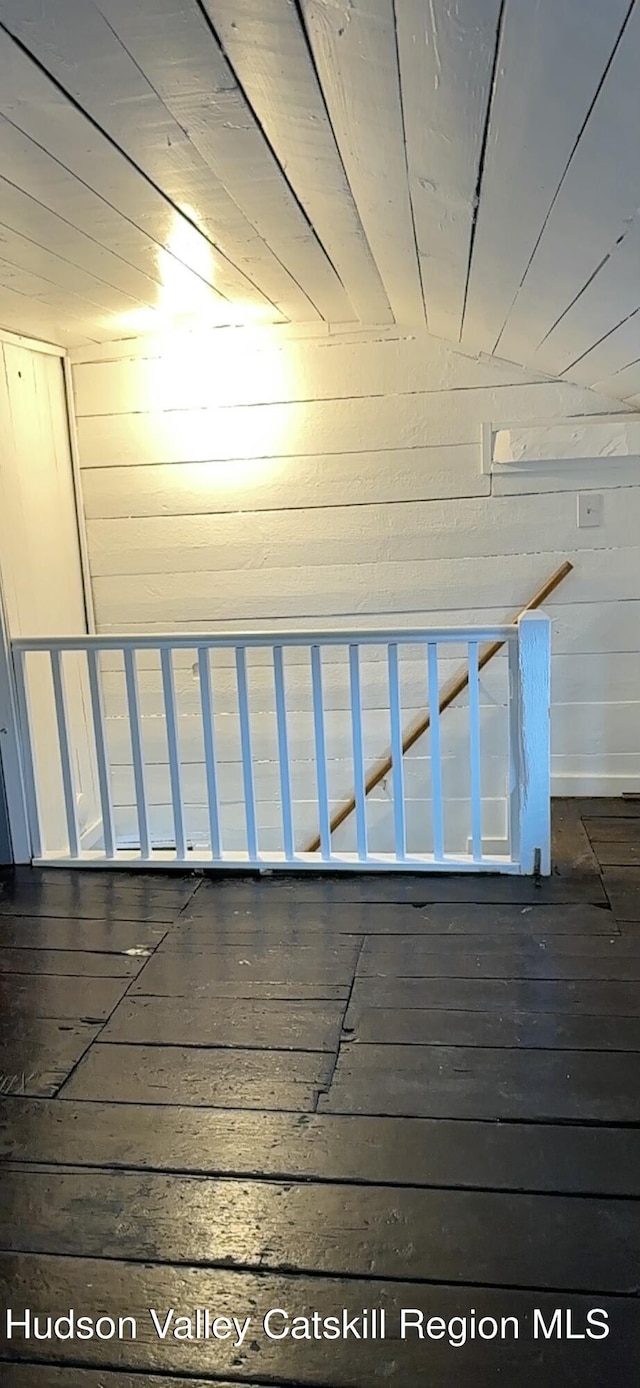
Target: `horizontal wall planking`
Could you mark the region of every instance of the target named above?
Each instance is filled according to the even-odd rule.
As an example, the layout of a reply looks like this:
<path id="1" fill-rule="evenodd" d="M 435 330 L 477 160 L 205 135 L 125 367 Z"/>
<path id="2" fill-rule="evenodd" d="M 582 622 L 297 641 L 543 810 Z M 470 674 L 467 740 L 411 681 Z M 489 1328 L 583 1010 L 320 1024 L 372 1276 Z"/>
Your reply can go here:
<path id="1" fill-rule="evenodd" d="M 479 433 L 476 442 L 445 447 L 422 447 L 291 457 L 280 459 L 249 458 L 229 463 L 225 460 L 185 463 L 86 468 L 82 470 L 82 490 L 85 515 L 90 520 L 228 513 L 245 507 L 250 512 L 328 508 L 346 504 L 362 506 L 372 504 L 459 497 L 489 495 L 492 479 L 481 474 Z"/>
<path id="2" fill-rule="evenodd" d="M 407 800 L 422 801 L 431 797 L 431 769 L 428 754 L 428 739 L 404 758 L 405 795 Z M 445 801 L 468 801 L 471 797 L 469 766 L 453 751 L 442 759 L 442 790 Z M 508 786 L 508 768 L 505 754 L 493 756 L 483 749 L 482 764 L 483 797 L 505 800 Z M 281 797 L 278 764 L 274 759 L 254 762 L 255 800 L 280 805 Z M 241 762 L 219 760 L 219 798 L 221 804 L 244 804 L 242 766 Z M 348 756 L 328 758 L 328 783 L 330 796 L 340 802 L 349 797 L 353 789 L 353 759 Z M 183 762 L 183 797 L 186 804 L 207 804 L 205 761 L 196 759 Z M 292 795 L 295 800 L 315 799 L 316 787 L 314 759 L 308 754 L 305 759 L 291 760 Z M 145 767 L 145 778 L 150 803 L 171 803 L 168 762 L 148 760 Z M 131 762 L 113 760 L 111 769 L 114 803 L 133 806 L 136 800 Z M 388 775 L 369 796 L 372 801 L 381 800 L 388 804 L 392 798 L 392 779 Z M 576 759 L 572 757 L 569 764 L 574 767 Z"/>
<path id="3" fill-rule="evenodd" d="M 405 794 L 407 801 L 426 801 L 431 795 L 430 762 L 427 756 L 406 757 Z M 272 761 L 255 763 L 255 801 L 277 806 L 280 815 L 281 796 L 278 764 Z M 200 806 L 207 804 L 205 762 L 186 762 L 183 769 L 182 792 L 185 805 Z M 219 771 L 219 803 L 229 805 L 244 805 L 241 763 L 221 761 Z M 148 804 L 171 804 L 169 770 L 167 762 L 151 762 L 145 769 L 145 785 Z M 315 774 L 313 761 L 293 760 L 291 764 L 291 795 L 294 802 L 315 801 Z M 128 764 L 114 764 L 111 774 L 112 801 L 115 806 L 135 806 L 136 800 L 132 766 Z M 504 801 L 507 783 L 507 771 L 504 759 L 487 757 L 483 760 L 484 792 L 489 798 Z M 353 770 L 350 758 L 331 760 L 329 764 L 329 784 L 332 797 L 340 802 L 351 794 L 353 786 Z M 446 801 L 468 805 L 470 801 L 468 778 L 459 774 L 451 757 L 444 763 L 443 794 Z M 392 797 L 391 777 L 387 777 L 368 797 L 370 803 L 381 801 L 388 805 Z"/>
<path id="4" fill-rule="evenodd" d="M 389 704 L 388 677 L 385 660 L 361 668 L 361 706 L 364 711 L 385 710 Z M 328 713 L 350 710 L 348 672 L 335 665 L 325 665 L 323 671 L 323 706 Z M 303 666 L 291 666 L 285 677 L 287 712 L 308 713 L 312 710 L 313 701 L 310 678 Z M 420 710 L 427 702 L 426 664 L 416 661 L 411 669 L 404 669 L 401 679 L 403 707 Z M 215 714 L 223 717 L 237 714 L 238 700 L 232 671 L 220 671 L 213 678 Z M 495 667 L 480 678 L 480 706 L 506 702 L 507 663 L 496 661 Z M 186 715 L 200 716 L 200 694 L 197 680 L 188 671 L 179 671 L 175 678 L 176 699 L 179 712 Z M 164 715 L 163 693 L 160 678 L 145 671 L 139 678 L 140 707 L 145 716 L 160 717 Z M 118 675 L 106 675 L 103 681 L 104 709 L 109 717 L 127 717 L 127 703 L 124 678 Z M 252 671 L 249 675 L 249 705 L 251 714 L 273 714 L 275 705 L 273 679 L 258 680 Z M 465 707 L 469 699 L 465 690 L 456 702 Z M 463 667 L 451 661 L 451 675 Z M 445 685 L 447 677 L 441 666 L 441 687 Z"/>
<path id="5" fill-rule="evenodd" d="M 343 710 L 325 714 L 326 755 L 330 763 L 352 758 L 351 717 Z M 315 755 L 313 718 L 311 714 L 297 712 L 288 716 L 288 744 L 291 761 L 305 761 L 312 767 Z M 277 760 L 278 752 L 275 717 L 268 714 L 255 714 L 251 720 L 251 748 L 256 764 Z M 362 725 L 364 754 L 367 761 L 378 757 L 390 744 L 389 714 L 381 710 L 364 711 Z M 482 710 L 482 742 L 484 755 L 498 757 L 506 750 L 507 716 L 502 706 Z M 462 707 L 448 711 L 446 727 L 443 719 L 441 733 L 443 760 L 466 750 L 468 756 L 468 711 Z M 216 755 L 220 762 L 240 763 L 242 758 L 238 720 L 229 715 L 216 718 Z M 181 757 L 190 762 L 202 762 L 204 757 L 201 719 L 194 715 L 180 715 L 177 721 Z M 165 724 L 162 718 L 142 716 L 141 724 L 145 758 L 151 763 L 165 764 L 167 760 L 167 744 Z M 111 765 L 130 766 L 131 748 L 128 721 L 121 718 L 106 718 L 106 734 Z M 592 711 L 581 719 L 581 723 L 597 724 L 598 706 L 586 705 Z M 410 725 L 421 710 L 405 708 L 402 719 Z M 630 744 L 621 728 L 619 735 L 624 745 L 619 750 Z"/>
<path id="6" fill-rule="evenodd" d="M 559 755 L 552 759 L 552 794 L 558 796 L 619 796 L 628 791 L 637 792 L 640 788 L 640 753 L 610 754 L 605 755 L 570 757 Z"/>
<path id="7" fill-rule="evenodd" d="M 329 339 L 281 344 L 277 332 L 259 329 L 238 332 L 218 331 L 176 338 L 175 347 L 166 343 L 162 354 L 100 363 L 78 363 L 73 369 L 75 409 L 78 416 L 107 415 L 158 409 L 167 410 L 234 405 L 390 395 L 519 385 L 543 381 L 545 377 L 498 360 L 462 355 L 442 341 L 427 335 L 349 343 Z"/>
<path id="8" fill-rule="evenodd" d="M 255 688 L 257 693 L 273 685 L 273 662 L 271 646 L 249 648 L 246 655 L 250 689 Z M 293 682 L 294 691 L 306 685 L 310 678 L 310 653 L 308 648 L 288 645 L 286 634 L 283 638 L 286 688 Z M 348 644 L 323 647 L 322 656 L 323 678 L 329 679 L 327 690 L 329 697 L 334 683 L 337 689 L 342 678 L 348 679 Z M 216 689 L 228 690 L 235 682 L 235 655 L 232 645 L 210 652 L 213 684 Z M 177 687 L 181 679 L 183 690 L 190 684 L 197 687 L 196 652 L 198 638 L 194 635 L 193 648 L 181 647 L 172 652 Z M 382 636 L 380 645 L 368 645 L 361 648 L 360 659 L 362 681 L 380 678 L 381 667 L 387 668 L 387 651 Z M 151 649 L 137 649 L 136 659 L 141 689 L 152 690 L 154 677 L 159 674 L 159 654 Z M 438 663 L 441 682 L 450 673 L 457 671 L 461 660 L 466 657 L 466 647 L 457 642 L 439 645 Z M 416 666 L 423 670 L 426 659 L 423 646 L 399 642 L 399 660 L 402 679 L 406 670 L 409 678 L 414 677 Z M 107 690 L 112 690 L 123 669 L 122 653 L 117 650 L 109 649 L 100 652 L 100 663 Z M 30 653 L 27 660 L 47 659 L 46 655 Z M 502 653 L 496 657 L 493 667 L 503 659 Z"/>
<path id="9" fill-rule="evenodd" d="M 640 779 L 640 752 L 619 754 L 554 754 L 551 761 L 552 795 L 588 793 L 570 789 L 565 792 L 561 785 L 571 785 L 584 776 L 599 785 L 607 776 L 614 781 L 613 795 L 627 789 L 635 789 Z M 484 757 L 482 764 L 483 803 L 492 804 L 495 815 L 501 807 L 503 825 L 508 794 L 508 771 L 503 758 Z M 429 759 L 425 758 L 410 760 L 405 760 L 405 794 L 407 802 L 421 803 L 427 816 L 431 815 Z M 454 814 L 463 813 L 470 802 L 469 776 L 459 769 L 452 758 L 444 765 L 443 798 Z M 204 763 L 188 763 L 184 769 L 184 804 L 197 807 L 207 806 Z M 256 769 L 256 802 L 265 800 L 280 806 L 279 772 L 276 763 L 262 763 Z M 220 770 L 220 804 L 242 804 L 242 767 L 233 763 L 222 763 Z M 149 804 L 170 804 L 168 764 L 151 764 L 146 771 Z M 330 765 L 330 784 L 332 796 L 341 802 L 351 796 L 353 789 L 352 764 L 346 759 Z M 116 766 L 112 774 L 114 804 L 124 807 L 135 805 L 132 767 Z M 292 794 L 295 800 L 309 799 L 315 788 L 312 763 L 293 763 L 294 777 Z M 389 778 L 367 797 L 370 804 L 381 801 L 387 806 L 392 802 L 392 787 Z M 602 789 L 595 794 L 607 794 Z"/>
<path id="10" fill-rule="evenodd" d="M 558 552 L 565 548 L 584 557 L 587 551 L 621 549 L 619 562 L 640 576 L 640 485 L 610 492 L 603 510 L 603 523 L 598 527 L 578 528 L 574 493 L 549 498 L 545 494 L 526 496 L 519 500 L 490 497 L 406 502 L 393 505 L 373 503 L 355 513 L 351 505 L 270 512 L 239 511 L 199 516 L 164 515 L 155 517 L 89 520 L 87 530 L 93 578 L 120 575 L 235 571 L 240 583 L 248 571 L 278 569 L 336 566 L 371 564 L 381 565 L 380 586 L 384 586 L 384 562 L 421 560 L 425 563 Z"/>
<path id="11" fill-rule="evenodd" d="M 268 404 L 195 410 L 153 411 L 115 415 L 82 417 L 77 421 L 81 467 L 125 466 L 164 463 L 354 452 L 431 445 L 469 444 L 478 441 L 480 425 L 486 421 L 527 422 L 533 418 L 611 413 L 611 401 L 590 391 L 558 382 L 460 392 L 452 409 L 449 393 Z"/>
<path id="12" fill-rule="evenodd" d="M 640 779 L 640 752 L 586 754 L 582 751 L 573 754 L 554 753 L 550 759 L 554 795 L 588 793 L 558 788 L 565 784 L 571 784 L 583 775 L 598 783 L 611 776 L 615 783 L 612 795 L 626 789 L 635 789 Z M 404 763 L 405 794 L 408 800 L 427 800 L 430 792 L 430 761 L 424 752 L 428 750 L 428 738 L 417 750 L 406 755 Z M 470 779 L 468 767 L 459 756 L 450 756 L 443 760 L 443 794 L 446 802 L 467 801 L 470 796 Z M 504 756 L 494 757 L 482 754 L 482 797 L 505 803 L 508 790 L 508 770 Z M 256 798 L 280 803 L 279 772 L 275 761 L 255 765 Z M 219 769 L 221 802 L 242 803 L 242 768 L 240 763 L 222 762 Z M 329 782 L 333 796 L 341 800 L 351 795 L 353 788 L 352 764 L 349 758 L 329 761 Z M 204 762 L 191 762 L 184 765 L 185 800 L 193 804 L 206 804 Z M 119 804 L 134 804 L 133 773 L 130 763 L 113 765 L 112 776 Z M 292 774 L 301 799 L 313 792 L 315 787 L 313 761 L 292 762 Z M 146 770 L 152 790 L 158 786 L 157 802 L 168 802 L 169 770 L 168 763 L 150 763 Z M 389 777 L 368 798 L 388 802 L 393 793 Z M 596 794 L 608 794 L 600 789 Z"/>
<path id="13" fill-rule="evenodd" d="M 394 846 L 392 804 L 388 801 L 369 802 L 367 809 L 368 845 L 370 852 L 391 852 Z M 406 822 L 407 848 L 409 852 L 429 851 L 432 847 L 432 821 L 428 801 L 406 801 Z M 471 801 L 454 801 L 445 805 L 445 852 L 466 852 L 468 837 L 471 831 Z M 283 852 L 282 819 L 278 805 L 258 802 L 255 808 L 260 852 Z M 246 823 L 244 807 L 239 804 L 221 807 L 221 831 L 223 850 L 246 851 Z M 318 830 L 318 814 L 316 802 L 308 800 L 294 802 L 293 813 L 295 844 L 298 851 L 303 850 Z M 175 833 L 171 804 L 149 805 L 149 823 L 152 842 L 171 842 Z M 209 825 L 206 805 L 185 806 L 187 840 L 201 845 L 209 843 Z M 506 815 L 504 801 L 490 800 L 483 805 L 483 834 L 485 838 L 506 838 Z M 115 807 L 114 812 L 115 829 L 120 841 L 137 842 L 139 831 L 134 807 Z M 335 852 L 353 852 L 357 848 L 354 824 L 346 824 L 331 840 Z M 330 802 L 330 813 L 340 808 L 340 802 Z"/>
<path id="14" fill-rule="evenodd" d="M 638 631 L 640 627 L 640 600 L 621 603 L 606 602 L 578 604 L 559 603 L 554 609 L 552 640 L 554 653 L 575 653 L 605 655 L 616 652 L 636 653 L 638 646 Z M 505 622 L 505 607 L 491 609 L 471 608 L 440 611 L 437 615 L 438 625 L 466 627 Z M 204 635 L 211 632 L 211 624 L 191 619 L 174 620 L 166 619 L 144 623 L 144 633 L 162 635 L 198 633 Z M 98 629 L 105 635 L 134 636 L 142 631 L 140 621 L 117 622 L 102 616 Z M 367 629 L 384 631 L 389 627 L 389 614 L 369 613 L 366 620 Z M 354 617 L 359 618 L 358 612 L 345 616 L 336 616 L 331 623 L 337 632 L 352 632 Z M 232 636 L 238 633 L 238 620 L 227 618 L 216 623 L 216 635 L 227 632 Z M 326 631 L 326 615 L 305 618 L 304 630 Z M 251 631 L 273 633 L 273 620 L 254 618 L 251 623 Z M 399 628 L 405 623 L 407 627 L 416 614 L 395 611 L 393 624 Z M 280 622 L 278 630 L 282 633 L 299 629 L 300 622 Z M 436 614 L 423 611 L 417 614 L 423 627 L 427 628 Z"/>
<path id="15" fill-rule="evenodd" d="M 632 701 L 640 696 L 640 652 L 609 657 L 552 655 L 552 695 L 555 703 L 590 702 L 596 704 Z M 350 709 L 347 656 L 328 650 L 323 661 L 323 700 L 326 709 Z M 363 708 L 388 708 L 388 674 L 386 654 L 381 648 L 378 660 L 360 660 L 361 702 Z M 181 712 L 196 714 L 200 711 L 200 693 L 194 652 L 185 651 L 174 655 L 176 699 Z M 290 663 L 285 652 L 285 680 L 288 711 L 302 711 L 312 709 L 310 665 Z M 401 685 L 403 698 L 416 708 L 427 696 L 425 654 L 420 653 L 410 660 L 401 652 Z M 249 662 L 248 676 L 250 708 L 264 712 L 274 708 L 274 680 L 270 661 L 260 664 Z M 156 717 L 164 712 L 162 682 L 158 659 L 153 670 L 138 657 L 138 684 L 142 711 Z M 235 671 L 231 664 L 215 663 L 212 678 L 215 709 L 222 714 L 237 710 L 237 687 Z M 123 671 L 108 667 L 106 655 L 102 659 L 102 685 L 105 709 L 112 716 L 126 716 L 127 704 Z M 503 700 L 507 676 L 507 656 L 499 653 L 480 674 L 480 703 Z M 439 656 L 440 689 L 465 667 L 462 661 Z M 457 701 L 467 703 L 467 696 L 464 692 Z"/>
<path id="16" fill-rule="evenodd" d="M 170 623 L 199 620 L 215 624 L 233 614 L 240 624 L 251 623 L 257 618 L 278 621 L 284 618 L 305 622 L 308 617 L 324 614 L 328 620 L 357 613 L 360 626 L 367 615 L 414 611 L 422 624 L 426 608 L 431 614 L 462 605 L 471 593 L 478 604 L 495 608 L 500 602 L 515 610 L 523 606 L 540 585 L 567 558 L 566 551 L 482 558 L 368 563 L 317 568 L 297 568 L 187 573 L 173 572 L 138 575 L 135 584 L 128 575 L 95 578 L 92 586 L 98 623 L 138 622 L 141 627 L 164 620 Z M 576 565 L 570 593 L 576 605 L 634 599 L 640 588 L 640 558 L 637 548 L 616 551 L 598 550 L 568 555 Z M 549 596 L 548 609 L 569 596 L 569 582 L 563 591 Z"/>
<path id="17" fill-rule="evenodd" d="M 592 704 L 556 704 L 552 711 L 552 752 L 560 754 L 576 754 L 587 745 L 592 755 L 601 752 L 623 753 L 640 751 L 640 702 L 610 705 L 605 719 L 601 705 Z M 352 756 L 352 733 L 350 716 L 345 710 L 325 714 L 325 733 L 327 758 L 337 761 Z M 481 713 L 481 738 L 483 755 L 498 758 L 506 748 L 507 718 L 503 706 L 486 707 Z M 290 756 L 294 762 L 314 757 L 314 729 L 312 713 L 294 712 L 288 716 L 288 736 Z M 251 718 L 251 745 L 255 762 L 276 760 L 278 755 L 275 719 L 272 714 L 258 713 Z M 441 733 L 444 757 L 468 750 L 469 721 L 467 708 L 452 708 L 442 720 Z M 363 738 L 365 757 L 370 759 L 380 755 L 390 742 L 389 717 L 385 710 L 368 710 L 363 713 Z M 239 725 L 236 717 L 224 715 L 216 719 L 216 750 L 220 761 L 241 762 Z M 187 761 L 203 761 L 202 723 L 197 715 L 182 715 L 177 718 L 181 755 Z M 166 732 L 163 718 L 143 716 L 141 721 L 145 755 L 150 762 L 165 763 L 167 759 Z M 130 765 L 131 751 L 128 722 L 121 718 L 106 718 L 106 731 L 112 765 Z M 411 724 L 422 709 L 406 708 L 403 712 L 404 723 Z"/>
<path id="18" fill-rule="evenodd" d="M 341 659 L 329 649 L 323 660 L 323 703 L 326 710 L 350 709 L 349 670 L 346 651 Z M 387 709 L 389 704 L 389 686 L 386 653 L 381 650 L 379 660 L 360 660 L 361 707 L 367 709 Z M 400 678 L 402 699 L 407 707 L 420 707 L 427 699 L 427 668 L 425 651 L 408 661 L 401 650 Z M 312 709 L 312 684 L 309 664 L 289 664 L 285 650 L 285 682 L 287 711 L 304 712 Z M 248 661 L 248 690 L 250 711 L 273 712 L 275 705 L 273 669 L 266 665 L 255 665 Z M 212 673 L 213 703 L 216 713 L 229 714 L 237 712 L 238 702 L 236 674 L 233 668 L 216 664 Z M 175 668 L 174 682 L 178 709 L 182 713 L 200 714 L 200 691 L 196 664 Z M 162 681 L 159 664 L 155 670 L 145 669 L 137 675 L 141 711 L 150 716 L 161 716 L 164 711 Z M 480 702 L 506 701 L 507 659 L 498 655 L 488 668 L 480 675 Z M 104 707 L 108 715 L 116 717 L 128 714 L 124 672 L 107 671 L 102 678 Z M 439 675 L 441 688 L 462 668 L 458 660 L 439 658 Z M 459 701 L 466 704 L 466 694 L 462 694 Z"/>

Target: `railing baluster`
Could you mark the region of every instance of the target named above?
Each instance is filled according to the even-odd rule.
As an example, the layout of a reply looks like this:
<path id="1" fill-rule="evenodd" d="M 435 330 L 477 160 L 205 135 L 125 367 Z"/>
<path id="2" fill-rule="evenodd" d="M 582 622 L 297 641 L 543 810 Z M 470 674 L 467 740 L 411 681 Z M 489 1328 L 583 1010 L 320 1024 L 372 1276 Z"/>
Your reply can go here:
<path id="1" fill-rule="evenodd" d="M 360 861 L 366 861 L 368 855 L 365 780 L 359 659 L 359 648 L 357 644 L 349 644 L 350 693 L 354 774 L 354 790 L 358 856 Z"/>
<path id="2" fill-rule="evenodd" d="M 66 701 L 60 651 L 52 648 L 50 656 L 59 746 L 66 819 L 69 842 L 70 857 L 77 859 L 80 855 L 80 841 L 78 827 L 76 805 L 76 795 L 71 762 Z"/>
<path id="3" fill-rule="evenodd" d="M 437 643 L 428 641 L 427 650 L 428 680 L 428 699 L 430 719 L 429 735 L 430 741 L 432 801 L 433 841 L 434 861 L 444 862 L 443 798 L 439 696 L 438 657 Z"/>
<path id="4" fill-rule="evenodd" d="M 123 649 L 129 722 L 132 752 L 134 780 L 136 796 L 136 806 L 139 829 L 141 858 L 146 860 L 150 858 L 150 838 L 144 774 L 144 762 L 135 652 L 134 648 L 128 646 Z"/>
<path id="5" fill-rule="evenodd" d="M 470 640 L 468 644 L 469 676 L 469 718 L 471 789 L 472 851 L 474 863 L 482 861 L 482 812 L 481 787 L 480 718 L 478 650 L 478 641 Z"/>
<path id="6" fill-rule="evenodd" d="M 109 766 L 107 750 L 101 689 L 98 651 L 93 647 L 88 647 L 86 652 L 94 731 L 100 800 L 102 814 L 105 855 L 106 859 L 113 859 L 115 855 L 115 836 L 111 795 Z"/>
<path id="7" fill-rule="evenodd" d="M 398 656 L 398 644 L 393 642 L 388 644 L 388 659 L 393 789 L 395 846 L 396 858 L 401 861 L 406 860 L 406 830 L 404 788 L 403 741 Z"/>
<path id="8" fill-rule="evenodd" d="M 220 813 L 219 806 L 213 713 L 213 705 L 209 655 L 209 647 L 197 647 L 201 709 L 202 713 L 209 824 L 210 828 L 211 852 L 213 861 L 220 860 L 222 856 L 222 846 L 220 828 Z"/>
<path id="9" fill-rule="evenodd" d="M 41 818 L 38 797 L 36 769 L 34 755 L 34 730 L 29 708 L 26 665 L 27 653 L 23 650 L 14 651 L 14 664 L 17 708 L 21 729 L 20 747 L 31 852 L 33 859 L 41 858 L 43 849 Z"/>
<path id="10" fill-rule="evenodd" d="M 179 859 L 184 860 L 187 852 L 181 778 L 181 769 L 172 649 L 164 646 L 161 650 L 161 666 L 165 715 L 168 747 L 172 807 L 176 845 L 176 854 Z"/>
<path id="11" fill-rule="evenodd" d="M 321 652 L 319 645 L 311 645 L 311 664 L 314 726 L 316 764 L 321 855 L 324 861 L 331 861 L 331 837 L 325 733 L 322 678 Z"/>
<path id="12" fill-rule="evenodd" d="M 258 845 L 250 725 L 245 648 L 239 645 L 236 649 L 236 663 L 243 775 L 248 854 L 252 862 L 258 862 Z"/>
<path id="13" fill-rule="evenodd" d="M 273 650 L 273 659 L 280 781 L 282 809 L 284 850 L 287 860 L 294 861 L 295 851 L 292 810 L 290 768 L 287 726 L 286 701 L 286 693 L 284 675 L 283 650 L 282 645 L 274 645 Z"/>

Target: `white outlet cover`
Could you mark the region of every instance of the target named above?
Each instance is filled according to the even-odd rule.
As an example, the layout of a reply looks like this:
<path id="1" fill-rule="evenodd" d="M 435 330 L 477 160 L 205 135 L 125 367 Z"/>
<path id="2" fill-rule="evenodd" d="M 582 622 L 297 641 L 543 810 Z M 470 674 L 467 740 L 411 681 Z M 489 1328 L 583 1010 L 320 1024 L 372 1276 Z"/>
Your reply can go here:
<path id="1" fill-rule="evenodd" d="M 604 513 L 604 498 L 603 493 L 590 492 L 579 493 L 577 497 L 577 528 L 597 527 L 603 525 Z"/>

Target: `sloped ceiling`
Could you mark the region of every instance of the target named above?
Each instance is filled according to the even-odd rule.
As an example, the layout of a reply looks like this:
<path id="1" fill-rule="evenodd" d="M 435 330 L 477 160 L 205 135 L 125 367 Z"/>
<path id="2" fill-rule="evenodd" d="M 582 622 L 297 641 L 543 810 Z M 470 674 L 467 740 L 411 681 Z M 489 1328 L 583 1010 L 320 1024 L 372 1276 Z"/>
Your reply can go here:
<path id="1" fill-rule="evenodd" d="M 465 348 L 491 353 L 633 402 L 640 393 L 640 0 L 321 0 L 0 0 L 0 325 L 66 345 L 80 345 L 186 323 L 353 322 L 418 326 Z"/>

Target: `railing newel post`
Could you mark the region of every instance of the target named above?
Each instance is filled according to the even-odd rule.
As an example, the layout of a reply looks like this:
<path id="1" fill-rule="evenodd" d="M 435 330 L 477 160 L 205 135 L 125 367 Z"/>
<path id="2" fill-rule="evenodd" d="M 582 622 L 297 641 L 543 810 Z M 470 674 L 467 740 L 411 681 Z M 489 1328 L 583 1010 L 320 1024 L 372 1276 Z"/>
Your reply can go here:
<path id="1" fill-rule="evenodd" d="M 527 612 L 519 619 L 517 646 L 517 690 L 516 703 L 519 729 L 518 748 L 518 780 L 514 792 L 517 797 L 518 819 L 518 858 L 521 874 L 549 875 L 551 870 L 550 827 L 551 756 L 550 743 L 550 681 L 551 621 L 542 611 Z"/>

